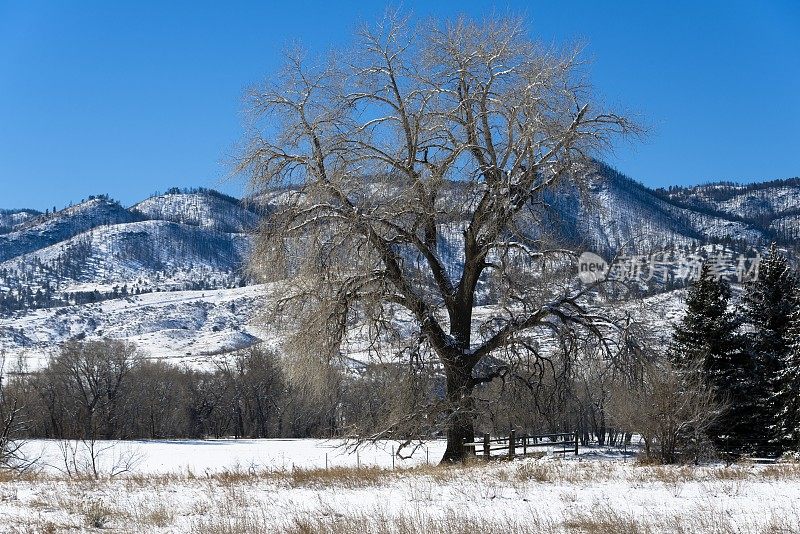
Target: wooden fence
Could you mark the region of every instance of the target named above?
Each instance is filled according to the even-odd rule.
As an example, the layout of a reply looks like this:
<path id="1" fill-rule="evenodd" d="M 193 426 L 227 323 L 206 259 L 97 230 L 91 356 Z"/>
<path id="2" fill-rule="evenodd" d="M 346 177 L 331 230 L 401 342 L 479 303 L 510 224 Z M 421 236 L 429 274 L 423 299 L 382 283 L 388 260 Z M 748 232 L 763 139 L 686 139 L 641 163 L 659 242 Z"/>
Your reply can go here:
<path id="1" fill-rule="evenodd" d="M 513 429 L 507 437 L 491 438 L 489 434 L 484 434 L 481 441 L 465 442 L 464 446 L 468 448 L 470 453 L 479 454 L 484 460 L 488 461 L 493 457 L 513 458 L 517 456 L 541 452 L 536 449 L 546 448 L 561 447 L 561 450 L 556 450 L 552 452 L 564 454 L 571 453 L 578 454 L 579 435 L 577 431 L 548 434 L 530 435 L 523 434 L 518 436 Z"/>

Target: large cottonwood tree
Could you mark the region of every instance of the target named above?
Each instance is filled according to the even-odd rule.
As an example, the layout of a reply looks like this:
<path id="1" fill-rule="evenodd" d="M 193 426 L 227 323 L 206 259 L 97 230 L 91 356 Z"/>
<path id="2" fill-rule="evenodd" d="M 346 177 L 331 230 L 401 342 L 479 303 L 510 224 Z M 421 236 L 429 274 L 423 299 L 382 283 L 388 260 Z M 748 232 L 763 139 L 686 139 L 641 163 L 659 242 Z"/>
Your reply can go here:
<path id="1" fill-rule="evenodd" d="M 266 278 L 289 275 L 279 307 L 299 321 L 294 342 L 306 341 L 301 352 L 333 355 L 353 325 L 368 325 L 376 339 L 392 337 L 435 356 L 446 379 L 445 407 L 438 412 L 447 429 L 446 462 L 464 458 L 463 440 L 473 437 L 473 388 L 488 378 L 475 369 L 483 359 L 498 352 L 530 348 L 532 331 L 581 325 L 597 332 L 594 317 L 587 313 L 574 286 L 562 285 L 555 291 L 544 275 L 547 252 L 540 215 L 542 206 L 557 187 L 583 187 L 597 155 L 615 135 L 634 129 L 626 119 L 596 104 L 575 51 L 552 51 L 532 41 L 524 20 L 506 19 L 435 21 L 414 25 L 392 17 L 360 31 L 353 49 L 338 51 L 322 62 L 298 52 L 288 52 L 283 70 L 267 83 L 250 91 L 248 100 L 249 134 L 238 160 L 238 171 L 246 174 L 257 194 L 274 208 L 259 231 L 253 265 Z M 478 321 L 474 313 L 482 294 L 500 304 Z"/>

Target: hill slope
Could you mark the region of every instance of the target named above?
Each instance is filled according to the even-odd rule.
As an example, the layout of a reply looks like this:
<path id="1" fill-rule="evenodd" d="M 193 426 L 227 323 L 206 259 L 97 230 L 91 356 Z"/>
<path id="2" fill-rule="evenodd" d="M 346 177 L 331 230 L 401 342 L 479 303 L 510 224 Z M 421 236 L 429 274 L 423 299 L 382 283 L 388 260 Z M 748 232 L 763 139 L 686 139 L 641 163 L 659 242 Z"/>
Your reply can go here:
<path id="1" fill-rule="evenodd" d="M 252 286 L 244 268 L 251 246 L 249 233 L 260 220 L 253 198 L 246 203 L 216 192 L 200 189 L 187 191 L 171 190 L 126 208 L 105 196 L 96 197 L 64 210 L 42 214 L 33 210 L 0 210 L 0 351 L 46 353 L 68 338 L 111 336 L 137 341 L 155 355 L 187 358 L 248 344 L 266 335 L 261 327 L 255 326 L 263 286 Z M 654 191 L 601 164 L 584 194 L 565 186 L 548 196 L 549 208 L 535 215 L 568 246 L 576 250 L 591 250 L 608 257 L 624 248 L 627 254 L 643 254 L 662 249 L 681 249 L 719 242 L 728 247 L 761 247 L 776 237 L 792 248 L 800 230 L 800 180 L 784 180 L 748 185 L 718 184 Z M 440 253 L 454 274 L 459 270 L 463 221 L 442 221 L 443 236 Z M 653 296 L 659 300 L 654 309 L 669 309 L 670 318 L 680 306 L 680 291 Z M 258 199 L 265 213 L 288 198 L 290 191 L 275 191 Z M 457 203 L 462 195 L 456 182 L 450 185 L 448 200 Z M 653 327 L 662 328 L 667 324 L 655 313 Z"/>

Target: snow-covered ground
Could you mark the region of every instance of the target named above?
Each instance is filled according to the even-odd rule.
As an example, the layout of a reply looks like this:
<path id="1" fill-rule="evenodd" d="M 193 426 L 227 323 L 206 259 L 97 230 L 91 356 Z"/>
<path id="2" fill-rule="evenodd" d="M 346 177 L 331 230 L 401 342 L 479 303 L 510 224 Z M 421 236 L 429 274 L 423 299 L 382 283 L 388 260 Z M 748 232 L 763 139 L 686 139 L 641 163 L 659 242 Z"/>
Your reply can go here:
<path id="1" fill-rule="evenodd" d="M 38 460 L 37 465 L 45 473 L 54 475 L 65 472 L 64 452 L 66 444 L 69 461 L 75 456 L 79 466 L 90 460 L 89 447 L 94 446 L 100 473 L 107 473 L 132 460 L 130 473 L 146 475 L 187 474 L 203 475 L 228 470 L 244 469 L 250 471 L 283 471 L 298 467 L 306 468 L 345 467 L 414 467 L 427 464 L 436 464 L 443 454 L 445 443 L 440 441 L 429 442 L 414 449 L 412 458 L 404 459 L 392 455 L 399 448 L 396 442 L 382 442 L 353 447 L 353 443 L 335 439 L 213 439 L 209 440 L 173 440 L 97 441 L 93 444 L 72 441 L 67 443 L 57 440 L 32 440 L 25 443 L 25 453 L 27 457 Z"/>
<path id="2" fill-rule="evenodd" d="M 386 446 L 363 449 L 358 457 L 336 448 L 337 443 L 315 440 L 244 440 L 240 441 L 141 442 L 130 446 L 138 447 L 145 462 L 133 472 L 110 479 L 73 478 L 49 473 L 20 478 L 0 477 L 0 529 L 4 532 L 45 532 L 104 529 L 123 532 L 464 532 L 499 531 L 524 532 L 797 532 L 800 527 L 800 466 L 795 464 L 764 466 L 752 465 L 686 467 L 637 465 L 631 456 L 612 451 L 584 448 L 579 456 L 530 458 L 509 462 L 450 467 L 425 466 L 424 448 L 413 459 L 393 469 Z M 321 462 L 327 452 L 331 464 L 327 470 Z M 441 443 L 433 443 L 430 453 L 441 452 Z M 36 442 L 30 445 L 51 448 L 53 443 Z"/>

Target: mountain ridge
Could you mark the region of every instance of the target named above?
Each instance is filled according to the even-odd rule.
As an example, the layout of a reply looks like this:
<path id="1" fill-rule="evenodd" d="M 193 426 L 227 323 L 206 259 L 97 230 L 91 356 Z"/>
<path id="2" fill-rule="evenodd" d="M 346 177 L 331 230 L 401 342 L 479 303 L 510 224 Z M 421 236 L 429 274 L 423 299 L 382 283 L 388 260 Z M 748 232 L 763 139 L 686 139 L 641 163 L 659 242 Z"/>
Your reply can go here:
<path id="1" fill-rule="evenodd" d="M 43 213 L 29 209 L 0 210 L 0 320 L 0 351 L 48 350 L 65 340 L 83 336 L 122 335 L 173 355 L 221 351 L 257 341 L 263 328 L 256 325 L 260 290 L 247 271 L 247 258 L 252 249 L 251 234 L 263 216 L 286 199 L 291 189 L 275 190 L 260 198 L 239 199 L 211 190 L 173 188 L 127 207 L 103 194 L 62 210 Z M 774 240 L 794 251 L 800 231 L 800 179 L 776 180 L 749 185 L 722 183 L 654 190 L 600 162 L 584 193 L 565 185 L 548 194 L 549 208 L 539 214 L 547 227 L 557 229 L 557 237 L 576 251 L 592 251 L 609 258 L 619 252 L 646 254 L 661 250 L 701 250 L 704 245 L 717 244 L 729 250 L 761 249 Z M 448 263 L 458 263 L 459 222 L 444 220 L 442 253 Z M 188 291 L 183 305 L 168 296 Z M 652 293 L 672 288 L 651 281 Z M 140 318 L 126 310 L 135 305 L 143 312 Z M 459 197 L 456 183 L 448 194 Z M 679 298 L 676 293 L 664 295 L 667 300 Z M 195 319 L 180 321 L 182 312 Z M 114 323 L 140 321 L 139 326 Z"/>

